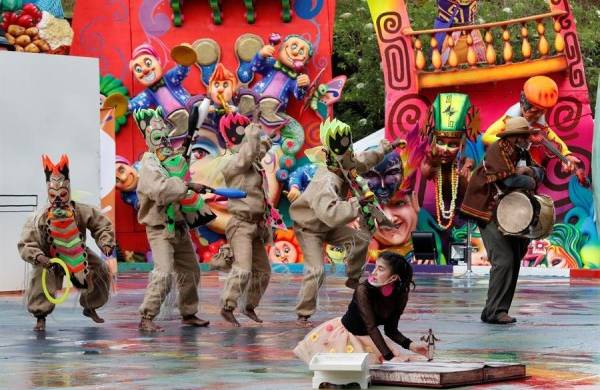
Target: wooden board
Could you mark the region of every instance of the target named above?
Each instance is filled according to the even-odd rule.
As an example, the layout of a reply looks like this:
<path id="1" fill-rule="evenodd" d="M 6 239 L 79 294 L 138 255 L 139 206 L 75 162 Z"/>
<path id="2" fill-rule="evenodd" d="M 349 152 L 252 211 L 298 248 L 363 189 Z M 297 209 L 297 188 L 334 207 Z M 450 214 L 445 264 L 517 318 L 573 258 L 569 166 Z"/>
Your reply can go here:
<path id="1" fill-rule="evenodd" d="M 476 384 L 524 378 L 526 374 L 526 368 L 524 364 L 516 363 L 490 362 L 468 362 L 434 361 L 432 362 L 417 362 L 395 363 L 387 362 L 383 364 L 371 366 L 371 382 L 377 384 L 441 388 L 445 388 L 472 384 Z"/>

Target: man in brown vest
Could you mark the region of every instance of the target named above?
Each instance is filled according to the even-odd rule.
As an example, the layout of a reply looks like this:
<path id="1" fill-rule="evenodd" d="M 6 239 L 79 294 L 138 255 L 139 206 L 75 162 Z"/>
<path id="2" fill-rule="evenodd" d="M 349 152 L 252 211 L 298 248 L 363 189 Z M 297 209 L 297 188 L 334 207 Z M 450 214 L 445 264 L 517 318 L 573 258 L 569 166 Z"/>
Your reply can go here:
<path id="1" fill-rule="evenodd" d="M 539 183 L 543 180 L 544 170 L 533 163 L 529 150 L 531 143 L 529 136 L 539 131 L 529 127 L 528 121 L 521 117 L 515 117 L 508 120 L 504 131 L 498 134 L 499 140 L 487 149 L 483 163 L 475 170 L 470 180 L 461 208 L 463 213 L 476 219 L 492 265 L 487 300 L 480 319 L 485 323 L 502 324 L 515 323 L 516 319 L 508 315 L 515 291 L 521 261 L 527 250 L 530 240 L 523 237 L 504 235 L 499 229 L 494 217 L 499 191 L 506 192 L 516 189 L 534 191 Z"/>

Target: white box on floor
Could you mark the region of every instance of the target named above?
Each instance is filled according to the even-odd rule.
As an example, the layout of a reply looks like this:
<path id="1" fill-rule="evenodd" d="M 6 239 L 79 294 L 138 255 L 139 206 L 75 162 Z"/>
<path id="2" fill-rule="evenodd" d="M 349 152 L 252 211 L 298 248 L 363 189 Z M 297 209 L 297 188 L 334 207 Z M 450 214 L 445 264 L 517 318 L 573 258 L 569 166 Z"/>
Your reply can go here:
<path id="1" fill-rule="evenodd" d="M 313 389 L 318 389 L 322 383 L 328 383 L 338 385 L 342 385 L 358 383 L 362 389 L 367 389 L 370 381 L 368 362 L 368 353 L 318 353 L 313 356 L 309 365 L 310 370 L 314 371 L 313 382 Z"/>

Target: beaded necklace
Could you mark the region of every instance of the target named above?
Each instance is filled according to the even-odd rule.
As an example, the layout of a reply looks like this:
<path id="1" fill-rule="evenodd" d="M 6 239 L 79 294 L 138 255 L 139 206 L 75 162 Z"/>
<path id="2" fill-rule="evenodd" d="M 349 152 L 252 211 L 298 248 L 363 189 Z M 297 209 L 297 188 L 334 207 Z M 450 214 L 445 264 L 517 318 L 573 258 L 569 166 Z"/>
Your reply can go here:
<path id="1" fill-rule="evenodd" d="M 436 214 L 437 224 L 444 230 L 448 229 L 452 224 L 455 211 L 459 180 L 455 162 L 453 162 L 451 169 L 451 197 L 450 204 L 448 209 L 445 208 L 445 204 L 443 196 L 443 175 L 441 166 L 437 170 L 437 174 L 434 179 L 436 187 Z M 448 221 L 446 224 L 442 224 L 442 218 Z"/>

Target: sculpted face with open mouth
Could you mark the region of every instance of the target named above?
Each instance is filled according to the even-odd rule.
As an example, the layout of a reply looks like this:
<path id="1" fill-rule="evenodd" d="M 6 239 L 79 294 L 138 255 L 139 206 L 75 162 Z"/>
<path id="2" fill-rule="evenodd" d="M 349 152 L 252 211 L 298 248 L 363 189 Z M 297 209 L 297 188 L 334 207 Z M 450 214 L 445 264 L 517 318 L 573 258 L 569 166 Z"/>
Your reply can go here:
<path id="1" fill-rule="evenodd" d="M 310 57 L 311 55 L 311 49 L 309 43 L 300 37 L 293 36 L 284 41 L 280 49 L 278 60 L 283 64 L 297 72 L 301 71 Z"/>
<path id="2" fill-rule="evenodd" d="M 418 215 L 419 207 L 415 194 L 408 194 L 403 197 L 390 202 L 382 207 L 384 213 L 394 225 L 394 227 L 381 227 L 375 233 L 374 237 L 380 243 L 386 246 L 401 246 L 410 240 L 411 234 L 416 228 L 418 220 Z"/>
<path id="3" fill-rule="evenodd" d="M 132 60 L 131 68 L 132 68 L 134 75 L 139 82 L 146 87 L 150 87 L 163 77 L 163 72 L 162 67 L 158 59 L 150 55 L 144 54 Z"/>

